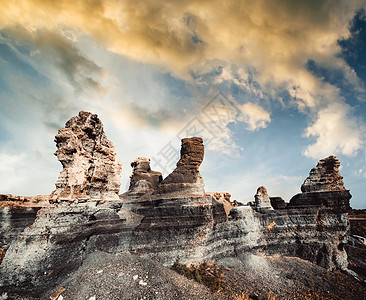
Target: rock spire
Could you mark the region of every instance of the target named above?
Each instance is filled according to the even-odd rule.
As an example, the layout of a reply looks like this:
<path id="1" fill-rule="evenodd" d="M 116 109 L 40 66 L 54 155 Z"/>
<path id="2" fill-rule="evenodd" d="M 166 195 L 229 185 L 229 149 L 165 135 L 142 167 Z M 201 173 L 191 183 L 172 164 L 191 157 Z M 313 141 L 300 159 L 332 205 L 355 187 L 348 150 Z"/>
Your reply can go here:
<path id="1" fill-rule="evenodd" d="M 68 200 L 109 199 L 118 199 L 120 184 L 121 163 L 115 151 L 113 143 L 107 139 L 103 129 L 103 125 L 97 115 L 87 112 L 81 111 L 78 115 L 72 118 L 66 123 L 65 128 L 60 129 L 55 138 L 56 145 L 58 149 L 55 153 L 63 168 L 56 183 L 56 189 L 52 194 L 52 200 Z"/>
<path id="2" fill-rule="evenodd" d="M 199 167 L 203 160 L 204 154 L 204 147 L 202 138 L 196 137 L 184 138 L 181 142 L 181 157 L 177 164 L 176 169 L 170 174 L 158 185 L 157 192 L 159 194 L 177 192 L 184 194 L 205 195 L 203 179 L 199 171 Z"/>

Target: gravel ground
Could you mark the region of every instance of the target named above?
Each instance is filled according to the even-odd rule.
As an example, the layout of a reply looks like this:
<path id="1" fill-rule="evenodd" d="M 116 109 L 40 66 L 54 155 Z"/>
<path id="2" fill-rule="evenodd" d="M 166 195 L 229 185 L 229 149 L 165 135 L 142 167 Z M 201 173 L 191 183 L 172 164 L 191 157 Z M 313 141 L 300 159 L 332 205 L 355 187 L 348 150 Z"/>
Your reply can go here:
<path id="1" fill-rule="evenodd" d="M 240 258 L 227 258 L 217 261 L 215 266 L 223 270 L 222 288 L 214 294 L 205 286 L 187 278 L 156 262 L 129 253 L 111 254 L 103 252 L 93 252 L 86 258 L 80 268 L 57 286 L 38 299 L 67 300 L 147 299 L 197 299 L 201 300 L 210 299 L 235 299 L 239 300 L 252 299 L 348 299 L 361 300 L 366 299 L 366 285 L 361 283 L 348 274 L 337 271 L 330 272 L 316 265 L 302 259 L 291 257 L 246 255 Z M 35 299 L 28 297 L 17 297 L 0 295 L 1 300 L 18 299 L 16 300 Z M 59 290 L 59 295 L 54 295 Z"/>
<path id="2" fill-rule="evenodd" d="M 96 300 L 123 299 L 213 299 L 208 288 L 184 277 L 169 269 L 164 267 L 160 264 L 148 259 L 144 259 L 128 253 L 123 253 L 116 255 L 100 252 L 94 252 L 88 256 L 81 267 L 66 280 L 59 285 L 66 289 L 61 294 L 63 300 L 74 299 Z M 51 291 L 44 299 L 48 299 L 55 291 Z"/>
<path id="3" fill-rule="evenodd" d="M 233 259 L 227 258 L 218 262 L 227 268 L 225 272 L 225 279 L 227 283 L 229 294 L 244 295 L 257 295 L 259 298 L 270 299 L 353 299 L 361 300 L 366 299 L 366 286 L 348 274 L 338 271 L 330 272 L 310 262 L 294 257 L 268 256 L 262 256 L 248 255 L 239 259 L 237 258 Z"/>

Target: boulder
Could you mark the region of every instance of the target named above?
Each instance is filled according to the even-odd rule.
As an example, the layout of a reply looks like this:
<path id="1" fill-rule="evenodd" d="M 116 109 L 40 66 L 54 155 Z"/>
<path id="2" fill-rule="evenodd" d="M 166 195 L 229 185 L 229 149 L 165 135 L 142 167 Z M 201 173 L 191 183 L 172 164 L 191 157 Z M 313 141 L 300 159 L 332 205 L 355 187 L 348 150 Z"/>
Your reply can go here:
<path id="1" fill-rule="evenodd" d="M 223 204 L 227 216 L 229 215 L 231 210 L 234 206 L 234 203 L 230 201 L 231 195 L 230 193 L 222 193 L 216 192 L 214 193 L 207 193 L 207 195 L 213 196 L 216 201 Z"/>
<path id="2" fill-rule="evenodd" d="M 55 153 L 63 168 L 56 183 L 56 189 L 51 195 L 53 201 L 66 200 L 72 201 L 77 200 L 79 201 L 91 199 L 119 199 L 118 196 L 120 185 L 120 180 L 121 164 L 112 142 L 108 140 L 104 132 L 102 123 L 96 114 L 88 112 L 81 111 L 78 116 L 73 117 L 66 123 L 65 128 L 60 129 L 55 138 L 56 145 L 58 149 Z"/>

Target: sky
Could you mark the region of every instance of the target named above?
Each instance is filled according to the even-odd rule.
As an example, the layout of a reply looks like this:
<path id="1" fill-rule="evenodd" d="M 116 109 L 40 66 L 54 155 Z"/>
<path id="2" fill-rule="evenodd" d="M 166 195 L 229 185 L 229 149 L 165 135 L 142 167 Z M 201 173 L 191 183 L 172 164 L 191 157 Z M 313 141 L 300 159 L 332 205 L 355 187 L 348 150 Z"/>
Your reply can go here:
<path id="1" fill-rule="evenodd" d="M 127 190 L 131 171 L 130 162 L 141 156 L 151 158 L 152 168 L 168 176 L 179 158 L 180 138 L 192 136 L 204 137 L 205 157 L 200 169 L 208 192 L 230 192 L 232 198 L 244 203 L 252 201 L 257 188 L 264 185 L 270 196 L 281 196 L 286 201 L 299 192 L 302 183 L 320 159 L 336 154 L 341 161 L 340 173 L 352 195 L 351 204 L 352 208 L 366 208 L 366 148 L 366 0 L 293 1 L 289 0 L 166 1 L 152 0 L 83 0 L 0 0 L 0 193 L 18 195 L 48 194 L 55 189 L 54 184 L 62 167 L 53 154 L 56 149 L 54 137 L 67 120 L 82 110 L 97 113 L 103 123 L 107 137 L 114 143 L 122 163 L 121 193 Z"/>

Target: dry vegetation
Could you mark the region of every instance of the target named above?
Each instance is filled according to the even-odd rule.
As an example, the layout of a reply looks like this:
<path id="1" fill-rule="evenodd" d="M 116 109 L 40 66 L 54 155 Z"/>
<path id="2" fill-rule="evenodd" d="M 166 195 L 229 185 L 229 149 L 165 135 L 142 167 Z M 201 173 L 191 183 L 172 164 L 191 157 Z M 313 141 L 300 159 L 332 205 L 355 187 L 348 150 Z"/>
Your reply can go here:
<path id="1" fill-rule="evenodd" d="M 0 265 L 2 261 L 5 256 L 6 251 L 2 249 L 0 249 Z"/>

